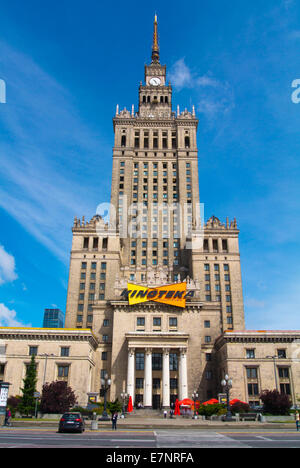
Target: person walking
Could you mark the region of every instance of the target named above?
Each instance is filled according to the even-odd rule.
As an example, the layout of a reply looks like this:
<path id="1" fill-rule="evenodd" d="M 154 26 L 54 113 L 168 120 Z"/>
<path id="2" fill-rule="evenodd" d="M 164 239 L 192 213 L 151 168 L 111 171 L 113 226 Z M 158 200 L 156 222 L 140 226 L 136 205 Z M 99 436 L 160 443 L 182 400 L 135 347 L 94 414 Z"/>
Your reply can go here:
<path id="1" fill-rule="evenodd" d="M 6 426 L 10 426 L 11 412 L 9 408 L 7 408 L 5 414 L 5 420 L 4 425 Z"/>
<path id="2" fill-rule="evenodd" d="M 117 430 L 117 425 L 118 413 L 116 412 L 115 411 L 112 415 L 112 430 Z"/>
<path id="3" fill-rule="evenodd" d="M 298 410 L 296 410 L 295 414 L 296 428 L 298 432 L 299 430 L 299 426 L 300 418 Z"/>

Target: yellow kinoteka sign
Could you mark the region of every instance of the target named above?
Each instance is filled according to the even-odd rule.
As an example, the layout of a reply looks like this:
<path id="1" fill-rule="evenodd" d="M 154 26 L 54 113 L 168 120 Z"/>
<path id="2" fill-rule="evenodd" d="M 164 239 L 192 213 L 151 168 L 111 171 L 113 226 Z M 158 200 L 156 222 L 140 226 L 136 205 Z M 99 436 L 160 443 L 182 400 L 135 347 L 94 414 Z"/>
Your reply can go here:
<path id="1" fill-rule="evenodd" d="M 187 286 L 186 282 L 182 282 L 184 283 L 180 283 L 153 288 L 149 288 L 144 286 L 136 285 L 128 283 L 128 289 L 123 291 L 122 296 L 127 296 L 129 305 L 133 305 L 146 302 L 151 301 L 157 302 L 183 308 L 185 308 L 186 304 L 186 297 L 193 297 L 194 293 L 193 291 L 187 291 Z"/>

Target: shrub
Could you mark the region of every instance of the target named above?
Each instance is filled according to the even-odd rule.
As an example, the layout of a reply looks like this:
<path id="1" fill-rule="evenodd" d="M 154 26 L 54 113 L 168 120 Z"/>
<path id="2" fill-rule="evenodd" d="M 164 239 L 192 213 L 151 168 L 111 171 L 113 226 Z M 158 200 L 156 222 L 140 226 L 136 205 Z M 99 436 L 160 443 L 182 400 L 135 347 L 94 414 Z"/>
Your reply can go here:
<path id="1" fill-rule="evenodd" d="M 7 401 L 7 405 L 10 410 L 12 414 L 12 417 L 15 417 L 17 411 L 21 401 L 21 396 L 17 396 L 19 395 L 15 396 L 10 396 Z"/>
<path id="2" fill-rule="evenodd" d="M 199 415 L 203 415 L 207 417 L 209 417 L 213 415 L 218 415 L 222 414 L 225 407 L 223 404 L 213 404 L 211 405 L 200 405 L 199 408 L 198 413 Z"/>
<path id="3" fill-rule="evenodd" d="M 271 390 L 266 390 L 259 396 L 263 403 L 263 409 L 264 413 L 269 413 L 273 415 L 289 415 L 290 410 L 292 403 L 289 396 L 285 394 L 282 394 L 276 390 L 270 391 Z"/>
<path id="4" fill-rule="evenodd" d="M 67 383 L 63 381 L 56 381 L 49 384 L 47 383 L 43 386 L 40 409 L 44 413 L 56 413 L 61 414 L 70 410 L 76 403 L 76 397 L 71 387 L 68 387 Z"/>
<path id="5" fill-rule="evenodd" d="M 230 406 L 231 411 L 233 414 L 240 413 L 249 413 L 250 409 L 250 406 L 246 403 L 241 402 L 237 402 Z"/>

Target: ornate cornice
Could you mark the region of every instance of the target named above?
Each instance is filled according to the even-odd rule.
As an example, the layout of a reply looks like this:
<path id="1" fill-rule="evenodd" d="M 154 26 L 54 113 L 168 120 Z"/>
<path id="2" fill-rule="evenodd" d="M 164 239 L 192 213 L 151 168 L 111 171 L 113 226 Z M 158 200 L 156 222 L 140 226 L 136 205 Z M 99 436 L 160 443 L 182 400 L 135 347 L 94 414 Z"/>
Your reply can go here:
<path id="1" fill-rule="evenodd" d="M 39 328 L 5 327 L 0 327 L 0 340 L 18 340 L 53 341 L 70 341 L 89 342 L 91 346 L 96 350 L 98 346 L 98 341 L 96 337 L 90 329 L 59 329 Z"/>

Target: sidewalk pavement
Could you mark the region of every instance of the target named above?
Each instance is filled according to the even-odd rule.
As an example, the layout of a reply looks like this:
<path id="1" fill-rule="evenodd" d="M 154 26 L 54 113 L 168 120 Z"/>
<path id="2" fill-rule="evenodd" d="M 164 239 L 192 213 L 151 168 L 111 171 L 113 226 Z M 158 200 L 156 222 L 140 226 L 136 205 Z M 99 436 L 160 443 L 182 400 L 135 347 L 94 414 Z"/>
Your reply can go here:
<path id="1" fill-rule="evenodd" d="M 184 418 L 180 415 L 173 419 L 167 418 L 165 420 L 163 416 L 141 418 L 141 417 L 128 416 L 124 419 L 120 418 L 118 421 L 118 428 L 121 429 L 149 430 L 153 429 L 198 429 L 200 430 L 205 429 L 218 430 L 231 428 L 232 429 L 285 429 L 293 427 L 290 423 L 271 423 L 265 422 L 263 423 L 254 421 L 234 422 L 212 421 L 199 419 L 195 420 L 191 418 Z M 58 420 L 48 421 L 41 419 L 33 420 L 17 421 L 12 421 L 12 426 L 22 428 L 28 427 L 33 428 L 41 427 L 48 428 L 58 427 Z M 98 429 L 111 429 L 111 421 L 102 421 L 98 420 Z M 87 430 L 91 429 L 91 421 L 86 419 L 86 428 Z"/>

